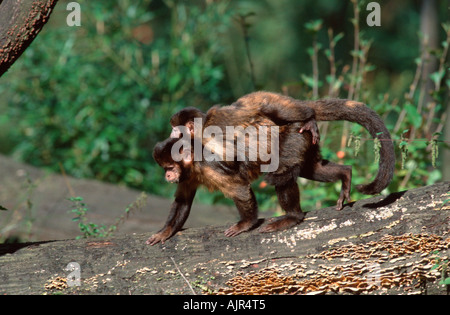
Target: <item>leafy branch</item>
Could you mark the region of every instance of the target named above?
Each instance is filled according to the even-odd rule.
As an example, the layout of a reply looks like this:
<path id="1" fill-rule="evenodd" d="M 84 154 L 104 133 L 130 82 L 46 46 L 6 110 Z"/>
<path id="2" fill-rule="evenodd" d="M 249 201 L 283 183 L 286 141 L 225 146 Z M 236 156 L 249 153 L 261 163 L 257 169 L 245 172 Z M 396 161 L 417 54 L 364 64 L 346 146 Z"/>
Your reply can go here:
<path id="1" fill-rule="evenodd" d="M 77 215 L 71 220 L 78 223 L 79 230 L 82 234 L 81 236 L 77 236 L 77 239 L 84 238 L 98 238 L 111 236 L 117 229 L 120 224 L 124 223 L 131 213 L 135 211 L 141 210 L 145 205 L 147 201 L 147 194 L 143 192 L 137 199 L 137 200 L 130 204 L 129 203 L 128 207 L 123 211 L 126 212 L 116 219 L 115 223 L 108 227 L 103 224 L 99 225 L 92 222 L 88 222 L 87 215 L 90 210 L 83 201 L 83 197 L 72 197 L 68 199 L 74 204 L 74 209 L 69 211 Z"/>

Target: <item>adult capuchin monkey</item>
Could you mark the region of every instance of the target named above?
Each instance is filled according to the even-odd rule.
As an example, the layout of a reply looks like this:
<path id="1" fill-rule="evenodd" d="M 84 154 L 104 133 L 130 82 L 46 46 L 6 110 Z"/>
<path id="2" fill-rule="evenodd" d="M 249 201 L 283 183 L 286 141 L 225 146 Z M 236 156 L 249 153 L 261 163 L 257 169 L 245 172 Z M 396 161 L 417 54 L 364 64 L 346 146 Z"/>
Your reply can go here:
<path id="1" fill-rule="evenodd" d="M 296 180 L 298 176 L 318 181 L 329 182 L 342 181 L 342 188 L 337 204 L 337 210 L 343 209 L 344 200 L 350 200 L 351 174 L 351 166 L 336 164 L 322 159 L 318 144 L 318 135 L 313 135 L 316 129 L 315 120 L 322 121 L 345 120 L 358 123 L 367 129 L 374 138 L 382 139 L 380 151 L 379 170 L 374 180 L 370 184 L 356 186 L 358 190 L 365 194 L 377 194 L 387 187 L 393 176 L 395 161 L 394 149 L 389 133 L 380 117 L 373 111 L 362 103 L 343 99 L 328 99 L 313 101 L 301 101 L 279 94 L 267 92 L 255 92 L 242 97 L 230 106 L 213 107 L 205 114 L 194 108 L 187 108 L 174 115 L 170 121 L 175 130 L 171 135 L 177 137 L 177 129 L 185 128 L 193 135 L 191 146 L 199 141 L 204 145 L 204 139 L 198 137 L 192 129 L 194 118 L 202 118 L 202 130 L 209 126 L 218 126 L 222 128 L 228 126 L 267 125 L 280 126 L 278 148 L 279 166 L 276 170 L 266 173 L 266 181 L 274 186 L 281 206 L 286 211 L 285 215 L 260 228 L 260 232 L 271 232 L 289 228 L 301 222 L 304 217 L 299 201 L 299 191 Z M 190 149 L 185 150 L 176 145 L 180 139 L 172 138 L 157 144 L 154 150 L 154 158 L 166 171 L 166 180 L 178 183 L 178 187 L 169 217 L 163 229 L 148 239 L 147 243 L 153 245 L 170 237 L 180 230 L 188 216 L 197 187 L 202 184 L 212 190 L 219 190 L 234 201 L 242 219 L 225 231 L 225 236 L 234 236 L 251 229 L 257 225 L 257 203 L 249 184 L 260 175 L 261 162 L 235 161 L 196 161 Z M 172 160 L 173 147 L 183 157 L 177 161 Z"/>

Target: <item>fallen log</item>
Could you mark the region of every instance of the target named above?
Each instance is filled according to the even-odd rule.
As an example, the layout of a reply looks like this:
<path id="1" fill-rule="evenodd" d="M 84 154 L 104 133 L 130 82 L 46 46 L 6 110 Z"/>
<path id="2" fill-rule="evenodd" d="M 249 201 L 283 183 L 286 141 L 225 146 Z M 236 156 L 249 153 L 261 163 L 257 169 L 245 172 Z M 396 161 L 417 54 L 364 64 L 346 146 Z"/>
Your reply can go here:
<path id="1" fill-rule="evenodd" d="M 448 294 L 448 261 L 450 254 L 450 182 L 442 182 L 433 185 L 357 201 L 349 204 L 340 212 L 331 207 L 309 212 L 304 222 L 289 230 L 276 233 L 261 234 L 256 230 L 231 238 L 224 237 L 225 226 L 211 226 L 183 230 L 164 244 L 149 246 L 144 243 L 150 234 L 133 234 L 102 239 L 66 240 L 0 245 L 0 294 L 221 294 Z"/>

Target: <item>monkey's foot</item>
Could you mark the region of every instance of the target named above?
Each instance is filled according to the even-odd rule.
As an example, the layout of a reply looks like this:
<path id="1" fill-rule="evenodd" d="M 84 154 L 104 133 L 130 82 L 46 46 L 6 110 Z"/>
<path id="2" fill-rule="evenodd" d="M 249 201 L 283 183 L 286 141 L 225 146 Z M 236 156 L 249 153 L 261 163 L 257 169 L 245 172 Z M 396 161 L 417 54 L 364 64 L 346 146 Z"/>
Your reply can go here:
<path id="1" fill-rule="evenodd" d="M 274 232 L 283 230 L 288 229 L 302 222 L 305 216 L 303 212 L 298 214 L 289 214 L 278 217 L 271 220 L 272 222 L 260 228 L 259 231 L 263 233 Z"/>
<path id="2" fill-rule="evenodd" d="M 249 231 L 251 229 L 258 225 L 259 220 L 255 221 L 240 221 L 237 223 L 233 225 L 225 231 L 225 236 L 229 237 L 233 237 L 243 232 Z"/>
<path id="3" fill-rule="evenodd" d="M 312 142 L 313 144 L 317 144 L 320 140 L 319 130 L 315 119 L 310 119 L 312 120 L 307 121 L 299 131 L 301 133 L 302 133 L 306 130 L 311 132 L 312 136 Z"/>
<path id="4" fill-rule="evenodd" d="M 340 196 L 337 202 L 336 209 L 338 211 L 342 210 L 344 206 L 343 203 L 344 205 L 344 203 L 346 199 L 349 203 L 351 201 L 350 196 L 350 192 L 348 191 L 346 192 L 342 190 L 340 194 Z"/>
<path id="5" fill-rule="evenodd" d="M 166 231 L 164 232 L 160 232 L 153 235 L 146 241 L 147 246 L 148 245 L 152 245 L 152 246 L 160 242 L 162 243 L 170 237 L 170 231 Z"/>
<path id="6" fill-rule="evenodd" d="M 338 211 L 342 210 L 343 209 L 343 205 L 344 199 L 339 198 L 337 202 L 336 209 Z"/>

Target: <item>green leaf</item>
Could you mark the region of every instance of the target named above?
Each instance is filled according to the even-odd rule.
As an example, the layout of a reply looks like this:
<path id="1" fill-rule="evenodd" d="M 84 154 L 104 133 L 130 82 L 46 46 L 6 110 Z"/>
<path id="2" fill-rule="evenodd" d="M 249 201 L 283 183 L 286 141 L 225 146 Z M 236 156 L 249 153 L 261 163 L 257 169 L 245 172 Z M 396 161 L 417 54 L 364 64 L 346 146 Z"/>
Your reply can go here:
<path id="1" fill-rule="evenodd" d="M 181 74 L 177 72 L 169 79 L 168 86 L 170 92 L 171 90 L 171 92 L 175 91 L 178 86 L 179 83 L 181 82 L 182 78 Z"/>
<path id="2" fill-rule="evenodd" d="M 314 79 L 312 77 L 302 74 L 301 77 L 304 82 L 305 83 L 310 87 L 314 87 L 315 83 L 314 84 Z"/>
<path id="3" fill-rule="evenodd" d="M 377 68 L 375 67 L 377 66 L 369 64 L 364 67 L 365 72 L 368 72 L 373 71 Z"/>
<path id="4" fill-rule="evenodd" d="M 316 33 L 321 29 L 323 21 L 322 19 L 318 19 L 316 20 L 315 20 L 305 23 L 305 27 L 309 32 Z"/>
<path id="5" fill-rule="evenodd" d="M 333 82 L 335 79 L 336 78 L 331 75 L 326 75 L 326 82 L 329 84 L 333 83 Z"/>
<path id="6" fill-rule="evenodd" d="M 439 86 L 440 83 L 443 77 L 444 77 L 445 71 L 443 68 L 441 71 L 438 71 L 433 73 L 429 76 L 433 82 L 434 82 L 435 86 Z"/>
<path id="7" fill-rule="evenodd" d="M 444 285 L 450 285 L 450 277 L 448 278 L 447 278 L 443 280 L 439 281 L 439 284 Z"/>
<path id="8" fill-rule="evenodd" d="M 0 205 L 0 210 L 3 211 L 7 211 L 9 210 Z"/>
<path id="9" fill-rule="evenodd" d="M 356 57 L 360 58 L 364 57 L 364 53 L 363 50 L 351 50 L 350 54 L 352 57 Z"/>
<path id="10" fill-rule="evenodd" d="M 406 104 L 404 108 L 408 115 L 408 117 L 411 121 L 415 128 L 416 126 L 416 128 L 420 127 L 420 126 L 422 122 L 422 118 L 420 114 L 417 111 L 416 107 L 415 107 L 411 104 Z"/>
<path id="11" fill-rule="evenodd" d="M 335 44 L 344 37 L 344 33 L 340 32 L 342 33 L 337 34 L 333 39 L 333 41 Z"/>
<path id="12" fill-rule="evenodd" d="M 446 32 L 450 32 L 450 24 L 448 21 L 447 23 L 443 23 L 441 24 L 444 29 Z"/>

